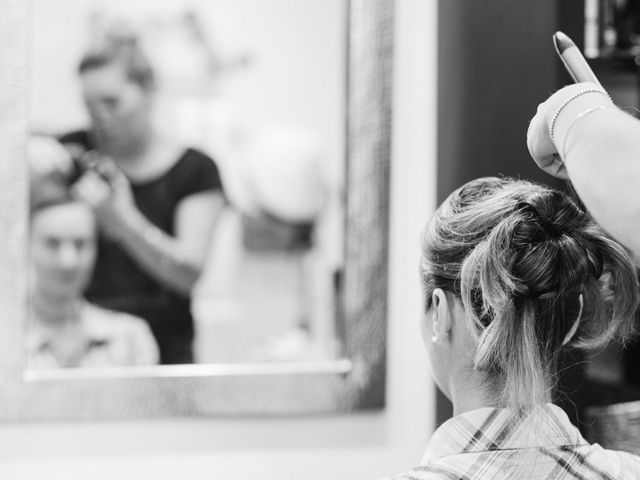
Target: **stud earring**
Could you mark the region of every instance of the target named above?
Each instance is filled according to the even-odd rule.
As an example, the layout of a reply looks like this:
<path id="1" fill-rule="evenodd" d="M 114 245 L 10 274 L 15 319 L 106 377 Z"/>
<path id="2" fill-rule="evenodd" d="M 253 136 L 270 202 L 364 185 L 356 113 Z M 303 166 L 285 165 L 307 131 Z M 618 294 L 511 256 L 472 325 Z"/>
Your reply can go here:
<path id="1" fill-rule="evenodd" d="M 441 337 L 436 334 L 434 334 L 431 338 L 431 342 L 434 344 L 439 344 L 442 339 L 447 337 L 448 336 L 448 332 L 444 332 Z"/>

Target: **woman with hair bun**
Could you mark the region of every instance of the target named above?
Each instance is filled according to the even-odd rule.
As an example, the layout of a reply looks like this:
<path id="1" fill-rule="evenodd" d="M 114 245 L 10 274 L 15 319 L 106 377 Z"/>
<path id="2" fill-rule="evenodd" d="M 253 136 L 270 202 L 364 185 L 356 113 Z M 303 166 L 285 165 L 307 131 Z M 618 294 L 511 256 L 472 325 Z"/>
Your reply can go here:
<path id="1" fill-rule="evenodd" d="M 425 311 L 421 324 L 435 382 L 453 403 L 454 417 L 439 427 L 432 437 L 420 466 L 397 478 L 426 479 L 640 479 L 640 457 L 588 444 L 560 408 L 552 404 L 558 357 L 564 348 L 596 349 L 613 340 L 623 341 L 631 337 L 638 300 L 638 286 L 635 271 L 628 254 L 564 193 L 526 181 L 492 177 L 473 180 L 452 193 L 438 209 L 426 229 L 420 267 Z"/>

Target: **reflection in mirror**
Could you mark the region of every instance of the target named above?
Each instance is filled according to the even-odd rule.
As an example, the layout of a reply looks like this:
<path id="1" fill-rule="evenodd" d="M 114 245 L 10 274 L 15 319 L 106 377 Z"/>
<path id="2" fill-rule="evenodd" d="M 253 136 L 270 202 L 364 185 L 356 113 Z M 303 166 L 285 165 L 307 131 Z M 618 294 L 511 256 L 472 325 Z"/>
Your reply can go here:
<path id="1" fill-rule="evenodd" d="M 345 157 L 346 2 L 342 0 L 293 2 L 282 0 L 229 2 L 225 0 L 156 2 L 150 1 L 33 0 L 32 51 L 29 112 L 30 216 L 30 250 L 29 317 L 26 336 L 27 366 L 36 370 L 66 367 L 103 367 L 159 364 L 315 361 L 338 359 L 344 352 L 338 326 L 338 287 L 343 270 Z"/>
<path id="2" fill-rule="evenodd" d="M 154 72 L 153 89 L 117 69 L 88 64 L 80 76 L 76 70 L 92 34 L 105 30 L 105 3 L 85 1 L 0 0 L 0 106 L 0 296 L 4 320 L 0 346 L 0 420 L 128 418 L 186 415 L 272 415 L 341 412 L 384 407 L 386 360 L 386 302 L 393 18 L 393 0 L 241 1 L 190 2 L 197 14 L 185 14 L 182 3 L 158 4 L 118 1 L 109 3 L 108 17 L 127 17 Z M 194 320 L 193 361 L 202 364 L 142 366 L 163 355 L 155 337 L 157 353 L 147 342 L 155 327 L 139 313 L 108 314 L 77 298 L 88 280 L 95 232 L 132 251 L 152 243 L 160 254 L 172 249 L 171 238 L 184 229 L 198 233 L 172 262 L 160 255 L 138 260 L 163 280 L 161 292 L 191 292 L 190 305 Z M 187 145 L 206 156 L 205 187 L 182 211 L 210 214 L 206 221 L 176 221 L 176 233 L 150 226 L 148 210 L 111 229 L 120 209 L 130 208 L 137 180 L 164 173 Z M 42 301 L 27 298 L 42 295 L 72 316 L 91 311 L 89 336 L 83 322 L 66 324 L 84 332 L 82 343 L 56 339 L 56 353 L 65 365 L 127 362 L 136 365 L 125 368 L 51 368 L 52 351 L 26 358 L 30 337 L 50 338 Z M 151 126 L 169 134 L 169 147 L 150 156 L 167 160 L 151 172 L 115 157 L 137 144 L 115 141 Z M 70 164 L 68 152 L 51 140 L 80 129 L 96 130 L 90 111 L 106 125 L 85 140 L 107 139 L 111 150 L 70 148 L 77 165 L 53 177 L 41 176 L 48 168 Z M 107 127 L 108 111 L 134 103 L 148 111 Z M 43 183 L 65 200 L 45 208 Z M 159 197 L 163 201 L 174 198 L 170 193 L 195 184 L 172 182 Z M 104 101 L 88 104 L 85 76 Z M 118 83 L 128 95 L 122 104 L 109 88 Z M 118 200 L 105 208 L 100 201 L 122 187 Z M 224 194 L 211 183 L 212 164 L 217 168 Z M 68 271 L 47 261 L 59 250 L 63 265 L 73 265 Z M 91 175 L 81 184 L 68 180 L 87 169 Z M 101 330 L 107 319 L 119 329 Z M 27 194 L 28 179 L 40 186 Z M 125 123 L 131 126 L 122 136 L 115 135 Z M 132 226 L 140 227 L 144 235 L 131 235 Z M 206 41 L 210 50 L 192 48 Z M 166 275 L 167 264 L 179 274 Z M 115 303 L 99 307 L 117 311 Z M 60 52 L 60 38 L 68 39 Z M 193 262 L 201 254 L 206 262 Z"/>
<path id="3" fill-rule="evenodd" d="M 41 183 L 31 190 L 30 228 L 31 233 L 30 250 L 31 277 L 28 333 L 26 339 L 28 366 L 35 369 L 67 367 L 89 367 L 143 365 L 158 363 L 158 349 L 152 333 L 144 320 L 124 313 L 107 310 L 89 303 L 83 299 L 83 293 L 95 264 L 97 245 L 97 232 L 95 215 L 90 206 L 73 198 L 66 187 L 57 188 L 54 182 Z"/>

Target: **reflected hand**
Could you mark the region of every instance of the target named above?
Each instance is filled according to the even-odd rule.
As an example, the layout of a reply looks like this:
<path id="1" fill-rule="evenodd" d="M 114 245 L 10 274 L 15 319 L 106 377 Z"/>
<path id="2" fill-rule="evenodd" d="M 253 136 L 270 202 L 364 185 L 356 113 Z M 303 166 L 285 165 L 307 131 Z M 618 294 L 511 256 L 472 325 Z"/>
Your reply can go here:
<path id="1" fill-rule="evenodd" d="M 529 125 L 527 133 L 527 146 L 530 154 L 538 166 L 546 172 L 558 178 L 569 179 L 568 174 L 564 163 L 559 152 L 560 145 L 554 144 L 550 136 L 549 128 L 554 116 L 563 103 L 567 101 L 578 92 L 585 90 L 585 88 L 593 88 L 598 87 L 594 84 L 588 83 L 578 83 L 563 87 L 552 95 L 544 102 L 539 105 L 536 113 Z"/>
<path id="2" fill-rule="evenodd" d="M 65 147 L 59 142 L 55 138 L 42 135 L 36 135 L 29 138 L 27 146 L 27 157 L 31 175 L 32 177 L 45 177 L 57 173 L 67 176 L 72 171 L 73 165 L 71 156 Z"/>
<path id="3" fill-rule="evenodd" d="M 72 192 L 75 197 L 89 204 L 95 213 L 99 228 L 107 237 L 118 240 L 128 217 L 137 211 L 129 182 L 125 176 L 112 159 L 106 157 L 102 157 L 98 166 L 94 169 L 89 170 L 72 186 Z"/>

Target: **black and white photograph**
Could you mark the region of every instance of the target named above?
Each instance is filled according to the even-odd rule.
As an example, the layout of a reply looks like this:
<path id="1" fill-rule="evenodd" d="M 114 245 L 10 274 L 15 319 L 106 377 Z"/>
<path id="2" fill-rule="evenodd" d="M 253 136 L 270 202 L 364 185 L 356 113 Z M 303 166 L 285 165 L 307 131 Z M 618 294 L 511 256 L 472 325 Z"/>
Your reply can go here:
<path id="1" fill-rule="evenodd" d="M 640 480 L 640 30 L 640 0 L 543 0 L 534 2 L 433 0 L 0 0 L 0 312 L 0 476 L 1 480 L 111 479 L 446 480 Z"/>

